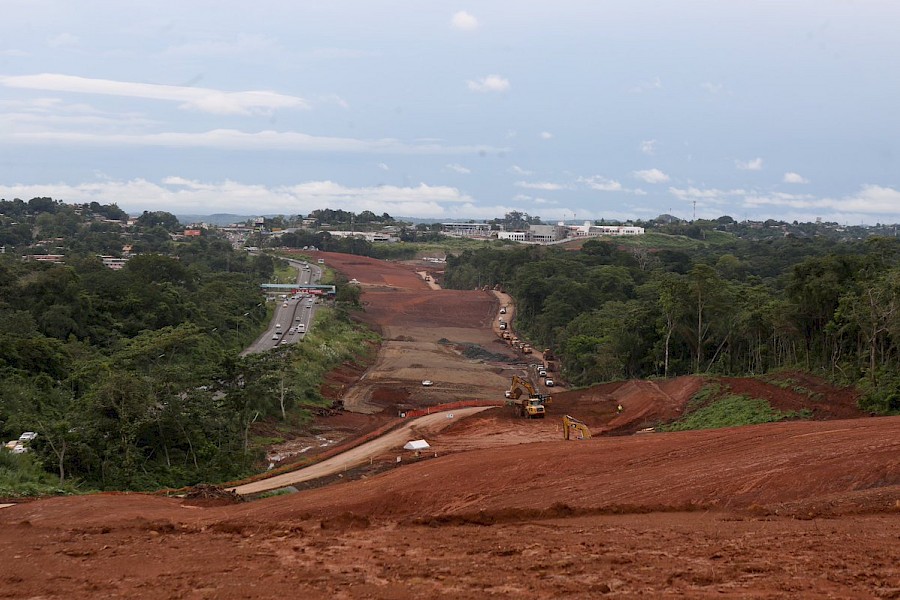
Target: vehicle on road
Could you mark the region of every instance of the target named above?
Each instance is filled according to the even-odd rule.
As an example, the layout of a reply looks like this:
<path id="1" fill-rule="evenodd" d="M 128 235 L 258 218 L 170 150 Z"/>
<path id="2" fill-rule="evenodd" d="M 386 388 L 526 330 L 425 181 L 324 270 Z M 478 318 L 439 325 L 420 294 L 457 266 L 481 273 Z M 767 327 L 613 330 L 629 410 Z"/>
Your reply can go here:
<path id="1" fill-rule="evenodd" d="M 434 385 L 433 382 L 434 381 L 428 380 L 427 379 L 422 381 L 422 386 L 426 387 L 430 387 Z"/>
<path id="2" fill-rule="evenodd" d="M 280 336 L 276 333 L 277 334 L 273 334 L 272 339 L 274 340 L 278 340 Z"/>
<path id="3" fill-rule="evenodd" d="M 304 323 L 300 323 L 297 327 L 297 331 L 301 332 L 305 332 L 305 325 Z"/>
<path id="4" fill-rule="evenodd" d="M 553 379 L 548 378 L 548 379 L 545 380 L 545 385 L 548 387 L 554 387 L 555 385 L 555 383 Z"/>

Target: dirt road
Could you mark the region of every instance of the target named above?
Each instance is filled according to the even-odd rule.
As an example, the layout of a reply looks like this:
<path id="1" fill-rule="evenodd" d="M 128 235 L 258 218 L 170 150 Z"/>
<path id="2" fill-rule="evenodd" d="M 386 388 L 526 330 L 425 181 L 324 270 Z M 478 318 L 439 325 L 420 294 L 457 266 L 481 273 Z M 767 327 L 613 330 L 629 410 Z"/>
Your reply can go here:
<path id="1" fill-rule="evenodd" d="M 397 455 L 408 454 L 400 449 L 408 440 L 421 438 L 427 435 L 436 433 L 454 424 L 467 416 L 486 410 L 491 407 L 473 407 L 446 412 L 441 412 L 414 419 L 400 428 L 369 442 L 334 457 L 300 470 L 239 486 L 231 489 L 242 495 L 249 495 L 277 489 L 345 471 L 368 462 L 372 459 L 397 449 Z"/>
<path id="2" fill-rule="evenodd" d="M 900 417 L 870 418 L 857 408 L 858 393 L 803 374 L 781 372 L 764 379 L 715 379 L 724 389 L 765 399 L 780 411 L 810 410 L 814 420 L 691 432 L 625 435 L 676 418 L 709 377 L 687 377 L 651 382 L 614 382 L 557 394 L 544 421 L 520 420 L 507 408 L 450 420 L 440 413 L 395 436 L 284 479 L 265 482 L 259 490 L 363 464 L 374 451 L 389 459 L 408 439 L 425 438 L 440 456 L 353 481 L 235 505 L 137 494 L 101 494 L 40 500 L 0 510 L 0 598 L 238 598 L 256 600 L 280 597 L 343 599 L 486 598 L 728 598 L 737 599 L 900 598 Z M 387 416 L 400 405 L 427 406 L 455 399 L 500 398 L 509 381 L 510 365 L 490 355 L 506 353 L 514 364 L 520 360 L 493 332 L 501 300 L 486 291 L 431 290 L 413 268 L 362 257 L 322 253 L 330 265 L 364 283 L 364 311 L 356 316 L 383 334 L 377 362 L 362 381 L 362 398 Z M 591 440 L 562 442 L 560 415 L 581 417 L 598 434 Z M 381 418 L 346 412 L 340 416 L 367 423 Z M 435 386 L 423 389 L 421 379 L 433 379 Z"/>

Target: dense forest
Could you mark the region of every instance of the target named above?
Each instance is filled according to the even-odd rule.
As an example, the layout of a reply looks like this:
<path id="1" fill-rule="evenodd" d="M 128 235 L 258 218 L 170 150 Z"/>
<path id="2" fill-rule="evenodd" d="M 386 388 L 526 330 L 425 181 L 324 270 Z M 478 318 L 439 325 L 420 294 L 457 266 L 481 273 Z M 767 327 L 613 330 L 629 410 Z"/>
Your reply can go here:
<path id="1" fill-rule="evenodd" d="M 800 368 L 826 376 L 838 382 L 859 385 L 864 391 L 863 408 L 875 412 L 900 412 L 900 239 L 885 237 L 843 242 L 822 237 L 800 238 L 784 236 L 759 242 L 735 238 L 725 243 L 695 245 L 689 249 L 630 247 L 607 241 L 588 240 L 579 251 L 537 246 L 482 249 L 448 257 L 445 286 L 460 289 L 501 286 L 517 300 L 517 328 L 536 344 L 554 349 L 561 358 L 566 378 L 576 386 L 632 377 L 663 377 L 692 373 L 755 375 L 785 368 Z"/>
<path id="2" fill-rule="evenodd" d="M 34 470 L 53 473 L 58 485 L 77 485 L 84 489 L 148 489 L 224 480 L 248 473 L 259 456 L 252 439 L 251 425 L 266 419 L 299 424 L 323 401 L 319 392 L 322 375 L 332 366 L 360 354 L 371 334 L 354 330 L 341 310 L 322 310 L 305 344 L 291 345 L 275 352 L 241 357 L 238 352 L 263 329 L 270 313 L 259 291 L 259 282 L 270 281 L 277 261 L 267 254 L 250 255 L 211 233 L 183 239 L 169 233 L 182 227 L 169 213 L 143 213 L 131 228 L 108 221 L 127 218 L 114 207 L 65 205 L 45 198 L 28 202 L 4 202 L 2 231 L 17 230 L 32 250 L 47 238 L 53 238 L 55 254 L 65 256 L 63 265 L 25 259 L 10 252 L 0 255 L 0 430 L 4 440 L 15 439 L 24 431 L 39 431 L 25 455 L 0 454 L 0 495 L 46 491 Z M 131 256 L 120 270 L 109 269 L 96 254 L 102 250 L 121 253 L 124 244 L 146 249 Z M 317 351 L 327 338 L 329 353 Z"/>

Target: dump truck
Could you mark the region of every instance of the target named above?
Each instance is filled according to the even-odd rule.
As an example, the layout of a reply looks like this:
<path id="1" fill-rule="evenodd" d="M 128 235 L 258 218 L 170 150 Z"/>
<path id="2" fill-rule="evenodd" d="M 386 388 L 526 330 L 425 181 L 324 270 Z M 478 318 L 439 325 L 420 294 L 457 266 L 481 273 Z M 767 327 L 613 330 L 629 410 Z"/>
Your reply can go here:
<path id="1" fill-rule="evenodd" d="M 517 414 L 526 418 L 544 418 L 546 413 L 545 405 L 551 403 L 551 397 L 538 393 L 530 382 L 515 375 L 511 379 L 510 387 L 505 394 L 510 403 L 516 407 Z M 523 393 L 529 394 L 526 398 L 522 398 Z"/>

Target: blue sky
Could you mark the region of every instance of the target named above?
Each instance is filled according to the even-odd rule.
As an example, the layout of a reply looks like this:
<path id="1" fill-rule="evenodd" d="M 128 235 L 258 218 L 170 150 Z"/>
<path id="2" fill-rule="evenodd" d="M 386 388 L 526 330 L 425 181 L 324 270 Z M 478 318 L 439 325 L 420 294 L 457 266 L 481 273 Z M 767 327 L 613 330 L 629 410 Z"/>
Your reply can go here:
<path id="1" fill-rule="evenodd" d="M 667 212 L 685 218 L 730 215 L 737 219 L 829 220 L 852 224 L 900 221 L 900 3 L 893 0 L 592 0 L 443 2 L 362 0 L 233 2 L 225 0 L 127 2 L 48 0 L 4 0 L 0 31 L 0 198 L 50 196 L 69 202 L 114 202 L 127 211 L 164 210 L 176 213 L 298 214 L 325 207 L 436 219 L 491 218 L 516 209 L 546 219 L 648 219 Z"/>

